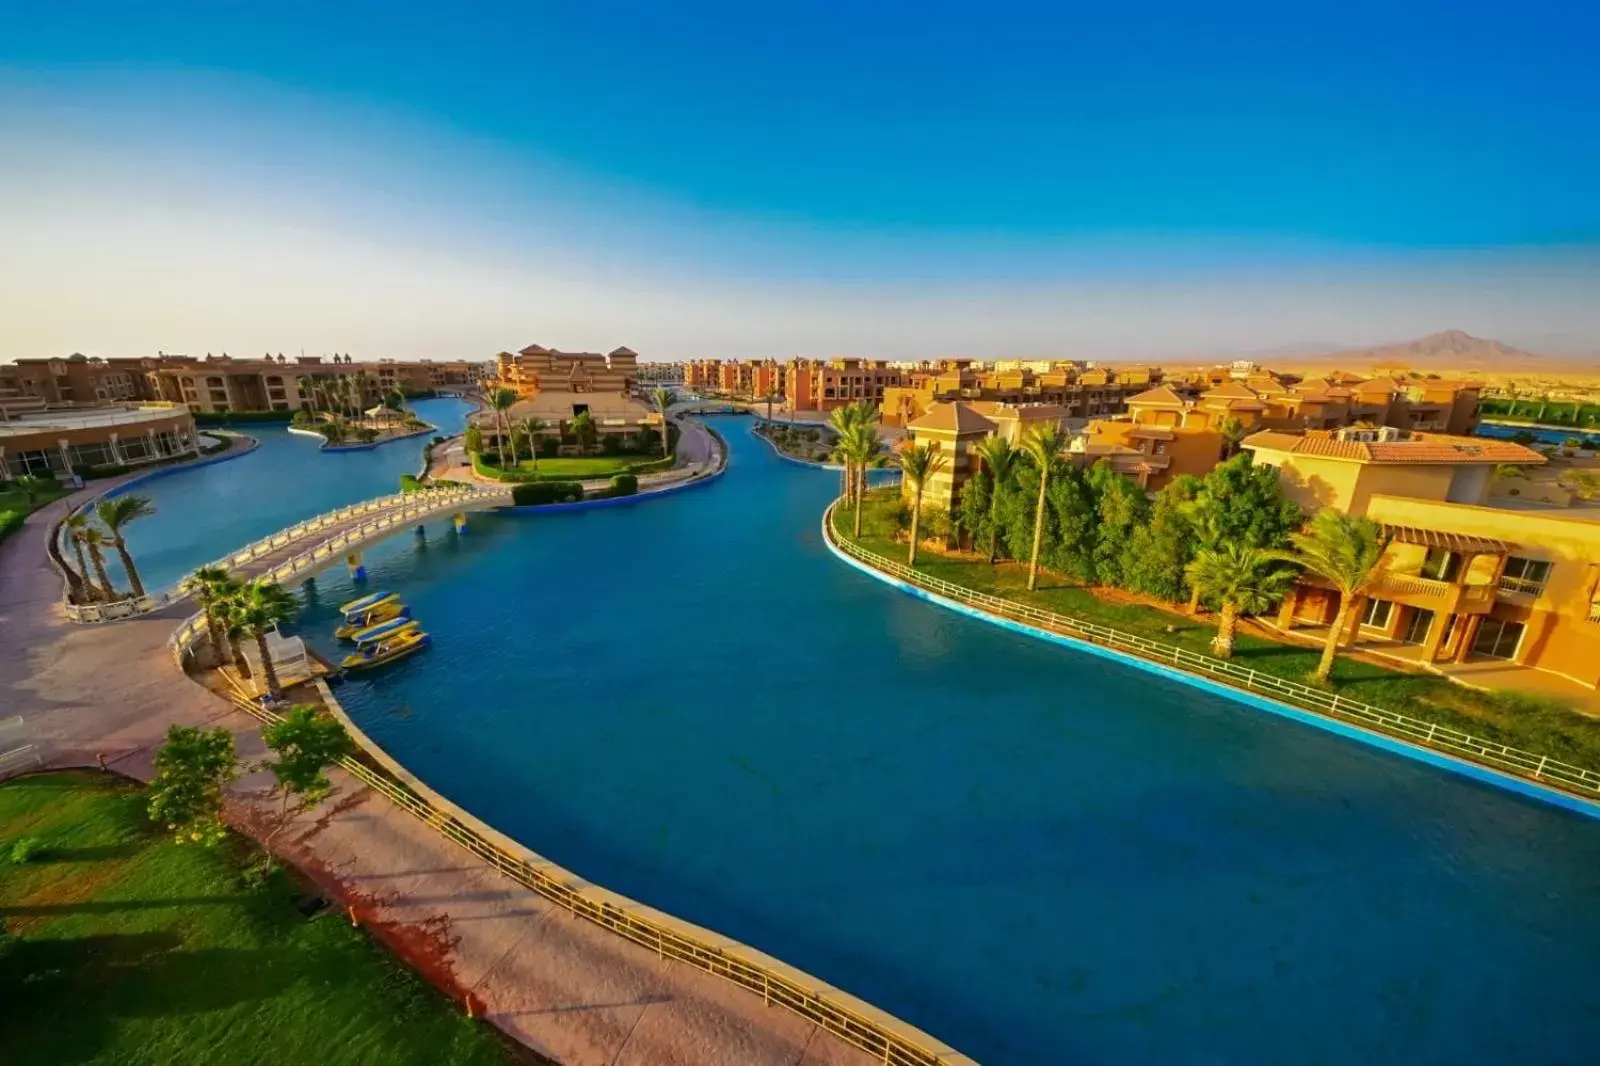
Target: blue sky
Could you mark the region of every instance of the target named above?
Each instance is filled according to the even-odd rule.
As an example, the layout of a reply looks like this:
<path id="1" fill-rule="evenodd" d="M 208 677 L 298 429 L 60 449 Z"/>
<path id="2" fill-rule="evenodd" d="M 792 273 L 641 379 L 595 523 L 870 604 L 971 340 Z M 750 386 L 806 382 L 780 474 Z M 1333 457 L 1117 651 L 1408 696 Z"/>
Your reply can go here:
<path id="1" fill-rule="evenodd" d="M 337 346 L 423 355 L 422 344 L 623 343 L 662 357 L 844 351 L 904 357 L 983 347 L 982 354 L 1180 355 L 1394 339 L 1451 325 L 1566 350 L 1599 349 L 1600 79 L 1593 57 L 1600 17 L 1586 4 L 725 4 L 190 4 L 0 3 L 0 135 L 16 161 L 0 188 L 28 217 L 0 234 L 39 252 L 27 283 L 42 299 L 0 350 L 0 358 L 42 345 L 190 348 Z M 255 296 L 224 292 L 215 263 L 243 246 L 266 258 L 244 272 Z M 176 304 L 181 291 L 204 292 L 215 313 Z M 344 273 L 296 280 L 286 262 Z M 343 318 L 326 288 L 349 286 Z M 164 246 L 155 263 L 136 269 L 154 239 Z"/>

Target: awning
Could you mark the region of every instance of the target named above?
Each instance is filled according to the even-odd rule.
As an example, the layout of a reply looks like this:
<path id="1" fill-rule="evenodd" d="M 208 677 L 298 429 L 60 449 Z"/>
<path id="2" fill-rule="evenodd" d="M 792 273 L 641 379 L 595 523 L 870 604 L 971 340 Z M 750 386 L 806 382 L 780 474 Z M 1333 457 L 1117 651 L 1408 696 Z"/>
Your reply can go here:
<path id="1" fill-rule="evenodd" d="M 1383 532 L 1396 542 L 1443 549 L 1462 554 L 1509 554 L 1516 546 L 1498 539 L 1409 526 L 1382 524 Z"/>

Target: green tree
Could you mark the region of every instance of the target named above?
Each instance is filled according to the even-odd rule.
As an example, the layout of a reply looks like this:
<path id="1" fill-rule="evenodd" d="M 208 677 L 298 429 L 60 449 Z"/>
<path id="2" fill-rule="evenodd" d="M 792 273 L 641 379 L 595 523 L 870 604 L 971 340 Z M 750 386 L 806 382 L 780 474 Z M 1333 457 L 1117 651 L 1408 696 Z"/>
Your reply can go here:
<path id="1" fill-rule="evenodd" d="M 221 566 L 208 566 L 197 569 L 184 582 L 204 612 L 209 641 L 215 664 L 219 666 L 224 662 L 226 636 L 225 625 L 228 604 L 243 585 Z"/>
<path id="2" fill-rule="evenodd" d="M 927 442 L 913 445 L 899 453 L 899 463 L 906 483 L 912 489 L 911 523 L 908 565 L 915 567 L 919 541 L 919 530 L 922 514 L 922 499 L 928 481 L 946 466 L 946 460 L 934 443 Z M 859 522 L 859 506 L 856 516 Z M 876 441 L 875 431 L 872 438 Z"/>
<path id="3" fill-rule="evenodd" d="M 81 603 L 99 599 L 99 593 L 89 576 L 90 572 L 85 553 L 85 533 L 89 526 L 89 517 L 85 514 L 77 513 L 69 516 L 63 521 L 63 526 L 73 547 L 77 562 L 77 572 L 69 580 Z"/>
<path id="4" fill-rule="evenodd" d="M 506 469 L 505 441 L 508 435 L 507 426 L 507 413 L 517 400 L 517 393 L 512 388 L 498 387 L 490 393 L 489 398 L 497 433 L 497 452 L 501 469 Z"/>
<path id="5" fill-rule="evenodd" d="M 999 527 L 998 515 L 996 511 L 1000 486 L 1009 483 L 1021 458 L 1021 453 L 1013 447 L 1008 439 L 997 434 L 991 434 L 976 445 L 974 450 L 993 479 L 994 488 L 988 492 L 987 506 L 989 510 L 983 519 L 988 531 L 989 560 L 992 566 L 997 562 L 998 552 L 997 542 Z"/>
<path id="6" fill-rule="evenodd" d="M 25 506 L 24 510 L 30 512 L 35 509 L 38 502 L 46 492 L 58 484 L 53 480 L 34 475 L 23 474 L 13 478 L 10 484 L 15 489 L 23 494 Z"/>
<path id="7" fill-rule="evenodd" d="M 1365 592 L 1381 576 L 1385 550 L 1390 539 L 1376 522 L 1361 516 L 1351 516 L 1333 508 L 1322 508 L 1305 530 L 1290 535 L 1293 551 L 1274 551 L 1272 556 L 1294 563 L 1323 578 L 1339 593 L 1340 603 L 1334 623 L 1329 631 L 1319 663 L 1312 676 L 1318 681 L 1326 681 L 1330 675 L 1340 642 L 1353 612 L 1359 609 Z"/>
<path id="8" fill-rule="evenodd" d="M 1094 579 L 1102 585 L 1125 586 L 1128 582 L 1125 564 L 1127 549 L 1137 530 L 1146 524 L 1149 511 L 1148 497 L 1131 481 L 1115 471 L 1107 460 L 1101 459 L 1092 466 L 1085 480 L 1095 502 L 1096 523 L 1093 530 Z"/>
<path id="9" fill-rule="evenodd" d="M 1194 531 L 1194 548 L 1215 548 L 1234 543 L 1266 550 L 1275 550 L 1287 546 L 1289 534 L 1303 525 L 1304 516 L 1299 507 L 1285 497 L 1276 472 L 1272 467 L 1252 465 L 1250 456 L 1244 453 L 1217 465 L 1203 478 L 1190 506 L 1188 517 Z M 1199 600 L 1191 592 L 1190 613 L 1199 611 Z"/>
<path id="10" fill-rule="evenodd" d="M 671 454 L 670 439 L 670 425 L 668 419 L 669 409 L 676 400 L 674 392 L 670 389 L 658 387 L 651 392 L 652 400 L 660 416 L 660 432 L 663 457 Z"/>
<path id="11" fill-rule="evenodd" d="M 1098 497 L 1086 474 L 1074 464 L 1061 464 L 1051 478 L 1047 492 L 1048 509 L 1043 557 L 1045 568 L 1085 583 L 1097 581 L 1096 556 L 1100 546 Z"/>
<path id="12" fill-rule="evenodd" d="M 1218 630 L 1210 648 L 1217 657 L 1226 659 L 1232 656 L 1238 617 L 1242 614 L 1254 615 L 1271 609 L 1294 583 L 1296 575 L 1270 554 L 1259 549 L 1239 544 L 1230 544 L 1218 549 L 1202 549 L 1188 566 L 1187 572 L 1190 583 L 1206 598 L 1217 604 L 1220 610 Z"/>
<path id="13" fill-rule="evenodd" d="M 870 427 L 876 421 L 876 410 L 872 405 L 862 402 L 842 405 L 830 413 L 829 424 L 836 434 L 835 457 L 844 467 L 844 495 L 848 503 L 859 505 L 862 490 L 865 484 L 865 468 L 858 468 L 855 460 L 846 455 L 853 449 L 848 440 L 857 427 L 865 425 Z M 877 454 L 874 447 L 872 454 Z"/>
<path id="14" fill-rule="evenodd" d="M 1235 416 L 1228 416 L 1219 427 L 1219 432 L 1223 439 L 1223 448 L 1221 458 L 1225 460 L 1235 455 L 1238 451 L 1240 443 L 1247 434 L 1247 430 L 1242 420 Z"/>
<path id="15" fill-rule="evenodd" d="M 881 450 L 882 446 L 874 426 L 869 423 L 858 422 L 851 425 L 836 447 L 835 455 L 844 463 L 847 471 L 847 497 L 854 495 L 854 536 L 860 538 L 861 515 L 864 499 L 864 472 Z M 850 471 L 860 471 L 862 482 L 858 486 L 849 475 Z"/>
<path id="16" fill-rule="evenodd" d="M 88 550 L 93 568 L 100 585 L 102 599 L 107 602 L 113 602 L 120 598 L 107 573 L 105 566 L 103 549 L 111 544 L 107 534 L 97 526 L 89 525 L 82 530 L 81 537 Z"/>
<path id="17" fill-rule="evenodd" d="M 277 700 L 280 695 L 279 681 L 268 650 L 266 634 L 281 623 L 292 620 L 298 612 L 298 605 L 293 596 L 276 583 L 257 579 L 241 588 L 232 601 L 232 622 L 255 641 L 262 669 L 261 681 L 269 700 Z"/>
<path id="18" fill-rule="evenodd" d="M 769 424 L 772 420 L 772 411 L 774 402 L 778 399 L 779 395 L 776 391 L 769 390 L 764 397 L 766 405 L 766 419 Z"/>
<path id="19" fill-rule="evenodd" d="M 341 415 L 334 414 L 318 428 L 329 445 L 338 445 L 344 443 L 350 435 L 349 424 Z"/>
<path id="20" fill-rule="evenodd" d="M 569 430 L 579 446 L 580 454 L 584 454 L 592 450 L 598 438 L 598 430 L 589 412 L 583 411 L 576 415 L 569 423 Z"/>
<path id="21" fill-rule="evenodd" d="M 1046 423 L 1036 427 L 1025 436 L 1022 448 L 1037 470 L 1039 481 L 1027 585 L 1030 592 L 1036 588 L 1039 558 L 1044 532 L 1047 490 L 1053 468 L 1064 445 L 1064 437 L 1058 425 Z"/>
<path id="22" fill-rule="evenodd" d="M 273 792 L 280 797 L 280 808 L 276 825 L 263 842 L 269 870 L 273 862 L 272 843 L 294 817 L 317 806 L 333 788 L 326 771 L 354 752 L 354 745 L 342 724 L 331 716 L 321 714 L 313 705 L 296 705 L 285 711 L 281 720 L 261 729 L 262 740 L 275 757 L 262 762 L 259 767 L 269 771 L 274 779 Z"/>
<path id="23" fill-rule="evenodd" d="M 213 847 L 224 839 L 227 831 L 222 816 L 226 789 L 239 775 L 239 762 L 232 734 L 221 728 L 205 731 L 198 728 L 173 725 L 168 730 L 165 741 L 154 757 L 155 775 L 147 789 L 149 817 L 158 825 L 173 833 L 175 841 L 180 844 L 197 843 Z"/>
<path id="24" fill-rule="evenodd" d="M 530 416 L 517 421 L 515 429 L 527 442 L 533 472 L 537 473 L 537 455 L 539 438 L 545 428 L 545 424 L 541 419 Z"/>
<path id="25" fill-rule="evenodd" d="M 1149 520 L 1137 529 L 1128 543 L 1124 568 L 1128 588 L 1171 602 L 1181 602 L 1190 593 L 1185 571 L 1194 554 L 1195 531 L 1189 517 L 1190 506 L 1201 484 L 1200 479 L 1191 475 L 1180 475 L 1161 489 L 1153 503 Z"/>
<path id="26" fill-rule="evenodd" d="M 965 531 L 973 549 L 988 543 L 991 563 L 995 560 L 996 525 L 994 507 L 993 479 L 986 468 L 969 477 L 962 487 L 958 514 L 955 518 L 960 529 Z"/>
<path id="27" fill-rule="evenodd" d="M 155 507 L 147 497 L 128 494 L 100 500 L 95 505 L 96 514 L 108 533 L 109 542 L 118 554 L 129 581 L 135 598 L 142 598 L 146 593 L 123 534 L 123 530 L 128 524 L 156 513 Z"/>
<path id="28" fill-rule="evenodd" d="M 466 428 L 464 436 L 464 446 L 469 455 L 481 454 L 483 450 L 483 436 L 481 428 L 475 424 Z"/>

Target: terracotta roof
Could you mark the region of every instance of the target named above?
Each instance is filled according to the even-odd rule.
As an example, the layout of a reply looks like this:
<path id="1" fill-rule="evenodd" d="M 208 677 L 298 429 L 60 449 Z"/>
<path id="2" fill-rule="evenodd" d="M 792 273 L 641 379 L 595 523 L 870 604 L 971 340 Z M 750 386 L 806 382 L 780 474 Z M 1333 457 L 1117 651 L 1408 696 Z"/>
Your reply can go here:
<path id="1" fill-rule="evenodd" d="M 1242 443 L 1243 447 L 1263 448 L 1295 454 L 1361 462 L 1391 464 L 1502 464 L 1533 465 L 1547 462 L 1541 454 L 1509 441 L 1484 438 L 1429 434 L 1388 441 L 1339 439 L 1329 434 L 1298 434 L 1269 430 L 1250 435 Z"/>
<path id="2" fill-rule="evenodd" d="M 1067 417 L 1068 411 L 1059 405 L 1046 403 L 1026 404 L 1014 404 L 997 401 L 964 401 L 965 406 L 992 420 L 1014 418 L 1020 421 L 1057 420 Z"/>
<path id="3" fill-rule="evenodd" d="M 996 424 L 964 403 L 933 403 L 922 416 L 907 424 L 907 430 L 943 431 L 960 434 L 994 432 L 997 428 Z"/>
<path id="4" fill-rule="evenodd" d="M 1257 393 L 1247 385 L 1236 381 L 1231 381 L 1211 389 L 1205 395 L 1205 399 L 1219 398 L 1258 399 Z"/>
<path id="5" fill-rule="evenodd" d="M 1126 404 L 1158 405 L 1178 407 L 1182 408 L 1187 406 L 1186 402 L 1174 391 L 1170 387 L 1163 385 L 1148 390 L 1127 399 Z"/>

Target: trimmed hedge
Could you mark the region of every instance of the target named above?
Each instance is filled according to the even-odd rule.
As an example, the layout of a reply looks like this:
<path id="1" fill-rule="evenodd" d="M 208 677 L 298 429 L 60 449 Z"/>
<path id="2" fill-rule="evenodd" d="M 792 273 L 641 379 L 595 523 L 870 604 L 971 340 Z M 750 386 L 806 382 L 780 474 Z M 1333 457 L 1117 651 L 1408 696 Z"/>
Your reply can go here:
<path id="1" fill-rule="evenodd" d="M 415 475 L 409 474 L 402 474 L 399 479 L 400 491 L 403 493 L 421 491 L 424 487 Z"/>
<path id="2" fill-rule="evenodd" d="M 638 486 L 638 477 L 630 472 L 613 476 L 610 480 L 609 496 L 616 497 L 636 494 Z"/>
<path id="3" fill-rule="evenodd" d="M 22 510 L 10 510 L 0 511 L 0 540 L 4 540 L 9 535 L 22 527 L 27 514 Z"/>
<path id="4" fill-rule="evenodd" d="M 570 481 L 542 481 L 516 484 L 513 489 L 513 504 L 520 506 L 556 503 L 575 502 L 583 498 L 584 492 L 581 483 Z"/>

